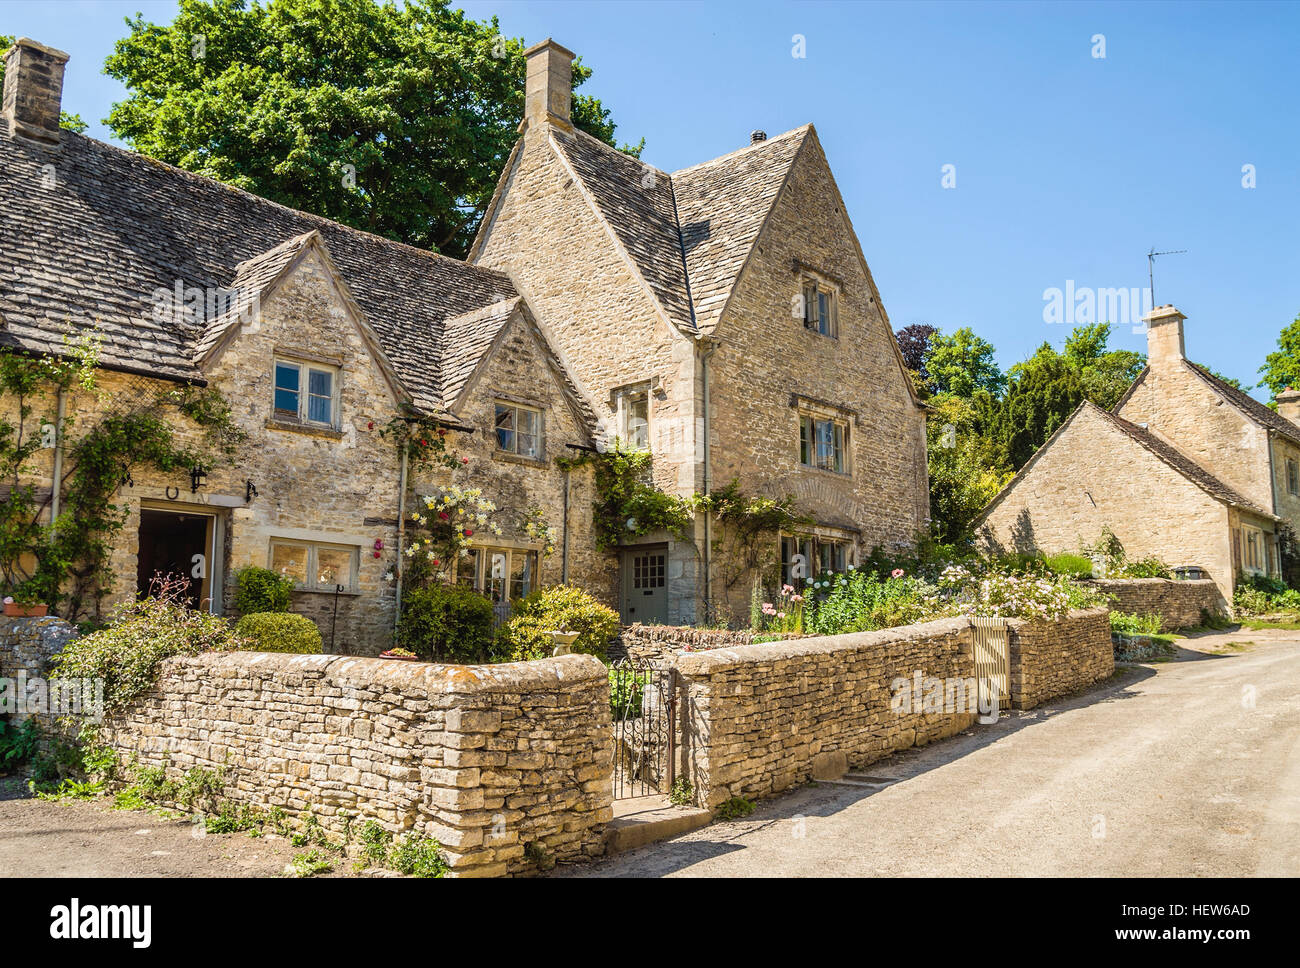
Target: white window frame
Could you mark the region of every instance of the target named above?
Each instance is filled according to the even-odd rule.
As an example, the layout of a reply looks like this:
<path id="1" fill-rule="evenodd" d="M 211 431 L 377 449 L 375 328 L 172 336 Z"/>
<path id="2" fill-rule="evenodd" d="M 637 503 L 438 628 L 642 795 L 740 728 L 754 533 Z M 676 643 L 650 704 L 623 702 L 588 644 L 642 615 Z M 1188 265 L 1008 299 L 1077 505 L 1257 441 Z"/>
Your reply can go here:
<path id="1" fill-rule="evenodd" d="M 850 421 L 841 417 L 803 410 L 799 410 L 798 458 L 801 466 L 826 472 L 847 476 L 851 476 L 851 440 Z M 832 458 L 830 467 L 822 466 L 817 457 L 817 423 L 828 423 L 832 425 Z M 840 466 L 837 470 L 834 466 L 836 428 L 839 430 L 839 443 Z M 806 461 L 804 444 L 805 424 L 808 428 L 807 460 Z"/>
<path id="2" fill-rule="evenodd" d="M 336 429 L 339 425 L 340 399 L 340 368 L 332 365 L 296 359 L 284 356 L 276 356 L 273 360 L 273 380 L 272 411 L 274 419 L 299 423 L 303 425 Z M 330 420 L 326 422 L 310 419 L 309 414 L 311 396 L 310 389 L 310 376 L 312 370 L 328 374 L 331 382 L 330 405 Z M 278 407 L 275 398 L 278 387 L 278 371 L 281 366 L 298 369 L 298 406 L 296 416 Z"/>
<path id="3" fill-rule="evenodd" d="M 1241 528 L 1242 532 L 1242 562 L 1243 570 L 1253 574 L 1267 574 L 1267 561 L 1263 530 L 1252 526 L 1243 524 Z"/>
<path id="4" fill-rule="evenodd" d="M 345 591 L 354 593 L 359 590 L 359 576 L 360 546 L 336 543 L 272 538 L 268 547 L 268 568 L 274 571 L 274 554 L 277 547 L 301 549 L 306 557 L 306 573 L 309 578 L 318 572 L 317 555 L 318 550 L 340 551 L 349 553 L 350 560 L 348 581 L 345 585 Z M 336 584 L 329 585 L 298 582 L 295 578 L 295 589 L 300 591 L 334 593 Z"/>
<path id="5" fill-rule="evenodd" d="M 494 402 L 492 434 L 495 452 L 499 454 L 509 454 L 525 460 L 543 461 L 545 457 L 545 431 L 544 412 L 541 408 L 511 400 L 498 398 Z M 519 432 L 517 428 L 519 412 L 527 412 L 536 415 L 536 423 L 537 453 L 532 455 L 520 453 L 518 449 Z M 515 411 L 516 428 L 510 432 L 514 434 L 514 449 L 508 449 L 502 446 L 500 434 L 496 423 L 501 407 Z"/>
<path id="6" fill-rule="evenodd" d="M 638 451 L 650 450 L 651 432 L 650 382 L 644 382 L 615 390 L 615 402 L 617 418 L 618 438 L 627 449 Z M 633 444 L 629 428 L 632 402 L 643 401 L 645 406 L 645 444 Z"/>
<path id="7" fill-rule="evenodd" d="M 800 293 L 804 311 L 803 325 L 807 330 L 832 339 L 838 339 L 838 312 L 839 292 L 838 287 L 814 276 L 806 275 L 802 277 Z M 820 298 L 823 294 L 826 298 L 827 317 L 823 320 L 820 310 Z"/>
<path id="8" fill-rule="evenodd" d="M 488 598 L 496 605 L 516 601 L 540 587 L 539 575 L 541 556 L 538 549 L 533 548 L 474 545 L 470 547 L 471 558 L 457 558 L 455 582 L 469 587 Z M 517 556 L 526 559 L 532 555 L 532 568 L 529 585 L 520 596 L 512 596 L 513 575 Z M 493 558 L 499 554 L 505 556 L 505 576 L 503 580 L 493 578 L 491 574 Z M 504 597 L 499 597 L 493 583 L 501 580 Z M 472 559 L 472 574 L 464 574 L 467 562 Z"/>

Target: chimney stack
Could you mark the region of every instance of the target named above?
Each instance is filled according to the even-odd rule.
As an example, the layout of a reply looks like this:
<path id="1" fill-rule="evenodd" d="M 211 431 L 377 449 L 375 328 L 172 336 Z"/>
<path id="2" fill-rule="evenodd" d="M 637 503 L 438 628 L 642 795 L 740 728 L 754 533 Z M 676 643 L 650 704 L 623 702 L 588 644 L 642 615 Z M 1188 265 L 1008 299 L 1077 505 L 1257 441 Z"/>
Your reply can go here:
<path id="1" fill-rule="evenodd" d="M 760 129 L 757 129 L 751 132 L 750 141 L 751 145 L 765 141 L 767 138 L 766 132 Z"/>
<path id="2" fill-rule="evenodd" d="M 5 66 L 2 111 L 9 135 L 57 145 L 61 136 L 59 127 L 64 69 L 69 55 L 26 38 L 19 38 L 4 55 Z"/>
<path id="3" fill-rule="evenodd" d="M 1148 325 L 1147 335 L 1148 343 L 1148 362 L 1153 368 L 1183 360 L 1185 356 L 1183 322 L 1186 317 L 1171 304 L 1153 308 L 1142 320 Z"/>
<path id="4" fill-rule="evenodd" d="M 1278 414 L 1293 423 L 1300 424 L 1300 391 L 1288 387 L 1275 397 Z"/>
<path id="5" fill-rule="evenodd" d="M 531 125 L 548 121 L 571 129 L 571 98 L 573 53 L 549 38 L 525 51 L 526 63 L 526 87 L 525 120 Z"/>

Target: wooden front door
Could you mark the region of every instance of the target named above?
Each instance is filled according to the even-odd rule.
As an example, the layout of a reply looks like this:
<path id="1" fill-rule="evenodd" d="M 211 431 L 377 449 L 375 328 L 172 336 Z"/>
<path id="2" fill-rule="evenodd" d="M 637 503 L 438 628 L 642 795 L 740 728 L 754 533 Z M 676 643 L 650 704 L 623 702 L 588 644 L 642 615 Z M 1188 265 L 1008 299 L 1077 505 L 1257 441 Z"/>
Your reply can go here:
<path id="1" fill-rule="evenodd" d="M 624 623 L 665 624 L 668 616 L 667 581 L 667 546 L 650 547 L 626 549 L 623 554 L 622 571 L 622 618 Z"/>

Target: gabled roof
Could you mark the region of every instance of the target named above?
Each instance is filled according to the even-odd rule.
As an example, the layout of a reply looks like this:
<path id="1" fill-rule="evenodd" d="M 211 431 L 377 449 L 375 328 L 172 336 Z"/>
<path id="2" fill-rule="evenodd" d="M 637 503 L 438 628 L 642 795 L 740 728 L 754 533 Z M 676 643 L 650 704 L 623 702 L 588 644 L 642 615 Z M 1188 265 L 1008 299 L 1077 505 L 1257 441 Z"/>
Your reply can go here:
<path id="1" fill-rule="evenodd" d="M 1277 520 L 1276 516 L 1253 503 L 1234 488 L 1215 477 L 1189 457 L 1145 429 L 1085 400 L 1040 447 L 979 514 L 974 521 L 978 526 L 1013 488 L 1050 449 L 1082 413 L 1087 412 L 1100 418 L 1217 501 L 1241 509 L 1270 520 Z"/>
<path id="2" fill-rule="evenodd" d="M 0 345 L 40 352 L 61 352 L 65 334 L 97 327 L 103 336 L 101 364 L 171 379 L 203 381 L 197 363 L 230 320 L 181 321 L 157 311 L 156 291 L 195 288 L 206 291 L 255 288 L 268 284 L 295 255 L 305 235 L 316 232 L 406 392 L 418 408 L 440 416 L 446 321 L 518 296 L 506 275 L 353 229 L 71 132 L 64 132 L 58 149 L 0 135 Z"/>
<path id="3" fill-rule="evenodd" d="M 441 379 L 444 406 L 452 407 L 479 364 L 487 355 L 521 300 L 516 297 L 454 317 L 446 321 L 444 333 L 448 348 L 442 360 Z"/>
<path id="4" fill-rule="evenodd" d="M 712 333 L 811 127 L 807 125 L 781 135 L 756 143 L 706 163 L 669 174 L 616 150 L 584 132 L 551 126 L 548 133 L 603 221 L 608 225 L 663 312 L 681 333 L 700 335 Z"/>
<path id="5" fill-rule="evenodd" d="M 1200 365 L 1184 360 L 1185 364 L 1254 422 L 1266 428 L 1274 430 L 1296 443 L 1300 443 L 1300 428 L 1264 404 L 1216 376 Z"/>

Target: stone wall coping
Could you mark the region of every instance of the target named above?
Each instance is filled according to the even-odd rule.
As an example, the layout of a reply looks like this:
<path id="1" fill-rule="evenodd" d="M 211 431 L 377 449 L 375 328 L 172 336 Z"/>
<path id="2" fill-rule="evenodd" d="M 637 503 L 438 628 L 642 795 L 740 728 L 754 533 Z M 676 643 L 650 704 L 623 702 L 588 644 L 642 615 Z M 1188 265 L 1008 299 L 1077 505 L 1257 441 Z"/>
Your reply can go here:
<path id="1" fill-rule="evenodd" d="M 1112 609 L 1104 604 L 1083 609 L 1070 610 L 1060 621 L 1078 619 L 1096 615 L 1108 615 Z M 1007 623 L 1009 628 L 1016 630 L 1023 628 L 1039 628 L 1058 623 L 1041 619 L 1007 618 Z"/>
<path id="2" fill-rule="evenodd" d="M 1154 577 L 1148 578 L 1093 578 L 1085 579 L 1081 582 L 1085 584 L 1110 585 L 1137 585 L 1150 584 L 1173 585 L 1184 585 L 1196 587 L 1207 586 L 1217 586 L 1212 579 L 1170 579 Z"/>
<path id="3" fill-rule="evenodd" d="M 544 691 L 574 684 L 606 680 L 608 674 L 603 663 L 592 655 L 574 654 L 531 661 L 482 665 L 457 665 L 326 654 L 316 655 L 231 651 L 168 658 L 161 665 L 162 674 L 172 671 L 230 669 L 257 675 L 313 672 L 366 683 L 396 687 L 406 690 L 423 690 L 430 694 L 472 694 Z"/>

